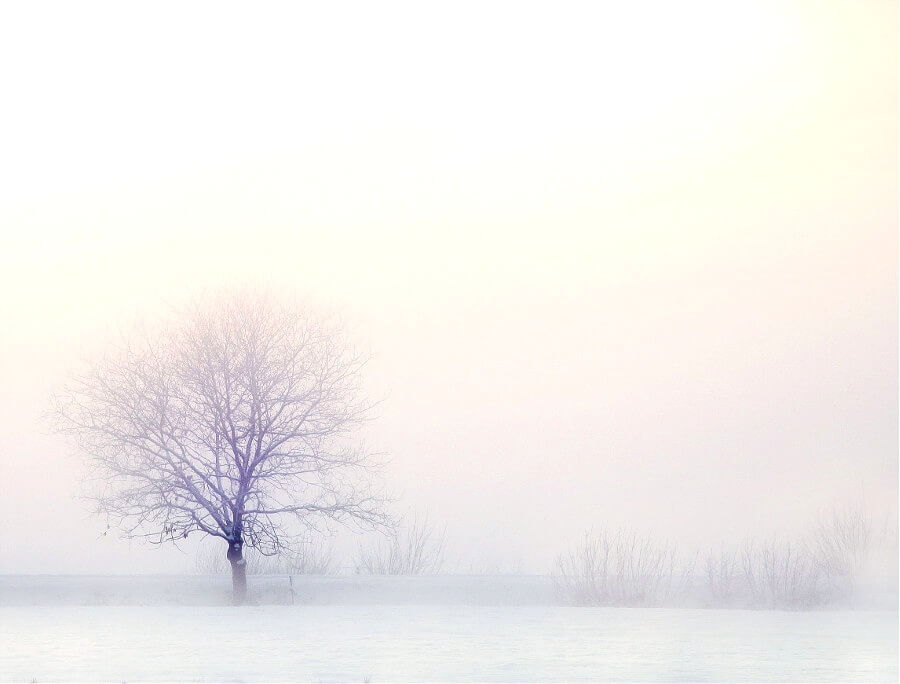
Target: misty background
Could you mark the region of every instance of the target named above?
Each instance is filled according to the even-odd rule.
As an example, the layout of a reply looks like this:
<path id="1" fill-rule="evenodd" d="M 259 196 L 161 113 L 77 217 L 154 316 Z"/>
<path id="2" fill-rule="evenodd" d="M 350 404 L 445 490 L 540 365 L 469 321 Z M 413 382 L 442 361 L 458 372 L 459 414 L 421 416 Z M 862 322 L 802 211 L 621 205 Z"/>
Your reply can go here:
<path id="1" fill-rule="evenodd" d="M 290 15 L 179 5 L 180 23 L 137 7 L 10 7 L 14 21 L 0 22 L 0 151 L 0 378 L 0 573 L 182 572 L 195 567 L 191 554 L 100 536 L 105 526 L 78 498 L 82 464 L 42 418 L 49 397 L 71 367 L 140 315 L 153 315 L 197 292 L 246 285 L 303 293 L 345 314 L 360 345 L 372 351 L 368 394 L 384 399 L 364 438 L 392 458 L 384 482 L 398 497 L 398 510 L 426 511 L 446 530 L 447 566 L 464 570 L 540 572 L 588 527 L 627 525 L 696 546 L 802 528 L 832 506 L 863 502 L 876 520 L 897 518 L 897 17 L 894 3 L 760 3 L 693 3 L 502 10 L 479 6 L 292 7 Z"/>

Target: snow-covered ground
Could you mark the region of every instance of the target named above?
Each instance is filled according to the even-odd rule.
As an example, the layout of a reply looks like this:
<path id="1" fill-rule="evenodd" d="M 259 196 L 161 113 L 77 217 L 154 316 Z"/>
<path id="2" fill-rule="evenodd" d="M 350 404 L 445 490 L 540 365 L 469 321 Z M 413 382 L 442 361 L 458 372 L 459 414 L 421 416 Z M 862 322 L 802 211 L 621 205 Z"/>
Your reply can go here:
<path id="1" fill-rule="evenodd" d="M 40 585 L 56 585 L 57 592 L 67 584 L 61 579 L 31 578 L 32 599 L 14 601 L 10 578 L 0 578 L 0 679 L 7 681 L 99 680 L 294 681 L 531 681 L 536 680 L 897 681 L 897 613 L 893 611 L 838 611 L 792 612 L 696 609 L 566 608 L 535 600 L 526 605 L 513 605 L 514 594 L 529 595 L 523 588 L 501 592 L 491 606 L 486 603 L 487 591 L 468 602 L 438 600 L 440 595 L 461 598 L 452 578 L 318 578 L 328 590 L 319 592 L 319 601 L 289 605 L 259 605 L 237 608 L 221 605 L 99 605 L 97 600 L 50 602 L 51 594 L 39 592 Z M 457 581 L 462 588 L 514 586 L 507 577 Z M 403 587 L 416 587 L 422 602 L 405 602 L 390 598 L 404 595 Z M 130 578 L 135 587 L 160 585 L 161 578 Z M 69 579 L 82 587 L 97 583 L 98 578 Z"/>

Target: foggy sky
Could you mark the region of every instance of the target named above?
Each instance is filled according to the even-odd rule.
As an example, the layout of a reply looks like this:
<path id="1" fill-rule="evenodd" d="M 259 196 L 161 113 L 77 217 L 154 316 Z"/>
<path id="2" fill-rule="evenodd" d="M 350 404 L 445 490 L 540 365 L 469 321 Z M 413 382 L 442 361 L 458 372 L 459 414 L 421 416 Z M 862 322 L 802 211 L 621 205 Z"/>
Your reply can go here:
<path id="1" fill-rule="evenodd" d="M 392 458 L 387 480 L 403 508 L 425 510 L 447 525 L 448 552 L 471 564 L 546 571 L 552 558 L 590 526 L 627 524 L 696 545 L 801 526 L 832 503 L 865 500 L 876 511 L 897 510 L 897 14 L 893 2 L 659 3 L 524 6 L 491 5 L 269 6 L 246 12 L 210 5 L 4 6 L 0 12 L 0 280 L 4 293 L 0 306 L 0 502 L 0 572 L 128 572 L 191 568 L 191 558 L 99 536 L 103 526 L 77 498 L 80 464 L 41 419 L 48 396 L 75 361 L 133 318 L 202 289 L 249 284 L 305 293 L 346 313 L 359 343 L 373 351 L 368 393 L 385 399 L 365 439 Z"/>

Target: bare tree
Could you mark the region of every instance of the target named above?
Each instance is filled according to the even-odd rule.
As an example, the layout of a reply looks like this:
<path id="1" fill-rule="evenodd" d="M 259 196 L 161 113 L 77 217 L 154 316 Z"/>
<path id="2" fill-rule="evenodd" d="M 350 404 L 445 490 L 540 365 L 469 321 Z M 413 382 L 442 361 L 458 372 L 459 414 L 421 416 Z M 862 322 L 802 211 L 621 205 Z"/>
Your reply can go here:
<path id="1" fill-rule="evenodd" d="M 55 411 L 60 429 L 71 434 L 94 466 L 102 486 L 96 496 L 100 510 L 129 537 L 143 537 L 157 543 L 178 541 L 195 532 L 221 538 L 227 547 L 236 604 L 247 600 L 245 545 L 268 557 L 280 553 L 311 527 L 333 521 L 371 529 L 388 524 L 381 497 L 371 489 L 372 458 L 353 444 L 354 433 L 368 417 L 371 406 L 361 396 L 361 372 L 367 359 L 350 345 L 340 325 L 304 306 L 265 295 L 244 293 L 203 301 L 176 315 L 168 325 L 132 335 L 71 382 L 56 398 Z"/>

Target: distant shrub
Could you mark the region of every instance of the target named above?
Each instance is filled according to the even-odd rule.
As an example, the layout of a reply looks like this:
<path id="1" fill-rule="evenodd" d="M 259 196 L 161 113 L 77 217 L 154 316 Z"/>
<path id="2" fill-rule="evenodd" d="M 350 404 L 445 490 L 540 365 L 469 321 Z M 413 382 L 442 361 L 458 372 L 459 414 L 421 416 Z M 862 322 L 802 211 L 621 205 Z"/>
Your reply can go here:
<path id="1" fill-rule="evenodd" d="M 761 544 L 751 540 L 746 542 L 741 552 L 742 570 L 750 605 L 789 609 L 806 609 L 849 601 L 855 590 L 858 577 L 870 554 L 872 543 L 871 523 L 861 509 L 834 509 L 817 521 L 810 532 L 793 540 L 770 540 Z"/>
<path id="2" fill-rule="evenodd" d="M 721 547 L 716 551 L 709 551 L 706 557 L 704 565 L 704 579 L 710 602 L 717 606 L 724 606 L 732 604 L 736 599 L 741 590 L 741 579 L 737 555 L 735 551 Z"/>
<path id="3" fill-rule="evenodd" d="M 841 509 L 835 508 L 827 515 L 820 518 L 811 534 L 809 543 L 811 551 L 822 572 L 823 578 L 834 598 L 839 600 L 851 597 L 855 590 L 858 578 L 868 559 L 872 548 L 873 536 L 871 522 L 861 509 Z"/>
<path id="4" fill-rule="evenodd" d="M 443 568 L 444 558 L 445 530 L 439 530 L 431 523 L 427 515 L 421 521 L 416 517 L 407 525 L 401 524 L 383 537 L 381 541 L 358 548 L 354 567 L 356 574 L 381 575 L 412 575 L 437 574 Z"/>
<path id="5" fill-rule="evenodd" d="M 789 609 L 807 609 L 823 605 L 828 598 L 823 583 L 823 572 L 818 560 L 807 545 L 801 542 L 781 541 L 774 539 L 759 543 L 751 539 L 744 545 L 741 554 L 743 576 L 747 587 L 750 606 Z"/>
<path id="6" fill-rule="evenodd" d="M 264 556 L 251 550 L 245 554 L 247 575 L 329 575 L 336 574 L 337 570 L 332 547 L 317 542 L 309 541 L 300 545 L 294 550 L 286 550 L 276 556 Z M 204 545 L 197 554 L 195 566 L 198 572 L 205 574 L 225 574 L 231 572 L 230 565 L 224 554 L 214 547 Z"/>
<path id="7" fill-rule="evenodd" d="M 693 566 L 679 568 L 676 563 L 677 547 L 673 544 L 623 530 L 614 532 L 586 533 L 581 543 L 571 551 L 558 557 L 554 577 L 558 596 L 566 604 L 588 606 L 620 606 L 653 605 L 668 603 L 680 598 L 688 587 Z"/>

